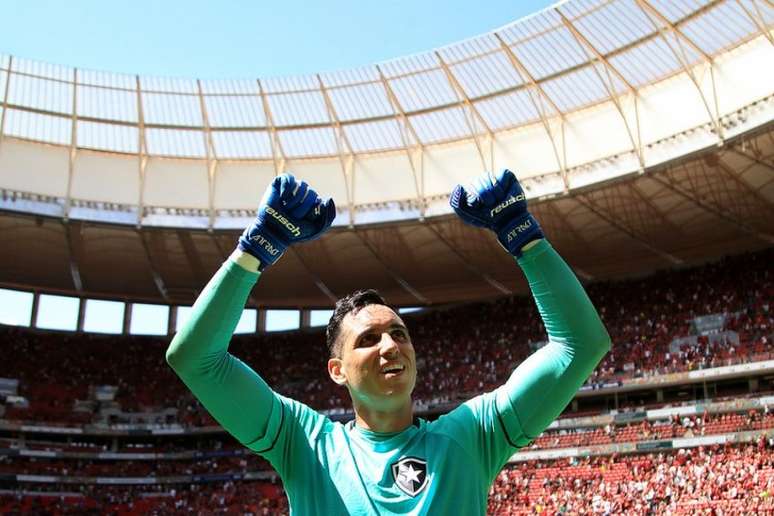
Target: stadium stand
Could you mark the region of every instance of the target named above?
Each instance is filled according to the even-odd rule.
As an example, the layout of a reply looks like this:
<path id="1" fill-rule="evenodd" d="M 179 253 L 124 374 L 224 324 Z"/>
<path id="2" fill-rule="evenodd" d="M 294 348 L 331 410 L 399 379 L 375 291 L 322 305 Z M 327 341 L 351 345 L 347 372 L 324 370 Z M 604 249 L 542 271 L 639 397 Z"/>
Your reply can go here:
<path id="1" fill-rule="evenodd" d="M 510 295 L 527 289 L 519 270 L 493 240 L 449 217 L 448 190 L 471 170 L 515 168 L 546 235 L 582 278 L 613 339 L 613 349 L 560 418 L 511 459 L 490 490 L 489 514 L 774 514 L 774 407 L 772 169 L 774 95 L 770 1 L 566 1 L 497 30 L 438 49 L 355 70 L 245 81 L 156 78 L 81 70 L 0 54 L 0 286 L 31 297 L 28 323 L 40 328 L 42 297 L 63 293 L 78 307 L 73 333 L 0 326 L 0 514 L 288 514 L 287 499 L 271 467 L 225 434 L 163 362 L 169 337 L 128 336 L 138 303 L 155 303 L 174 308 L 161 330 L 174 326 L 175 306 L 188 306 L 235 244 L 236 233 L 254 218 L 255 193 L 284 169 L 292 170 L 335 198 L 341 212 L 331 237 L 298 248 L 263 279 L 247 306 L 264 316 L 270 308 L 328 308 L 334 293 L 372 285 L 401 306 L 428 305 L 428 310 L 406 316 L 420 360 L 415 396 L 418 414 L 429 419 L 500 383 L 547 338 L 531 299 Z M 325 375 L 326 350 L 321 329 L 234 337 L 231 351 L 258 371 L 276 390 L 340 419 L 350 418 L 348 395 Z M 83 333 L 91 300 L 121 300 L 123 336 Z"/>
<path id="2" fill-rule="evenodd" d="M 769 249 L 690 269 L 662 272 L 640 280 L 590 285 L 589 293 L 599 309 L 616 346 L 589 380 L 589 388 L 624 380 L 771 359 L 772 351 L 774 281 L 770 265 L 774 260 L 774 250 Z M 29 401 L 29 408 L 8 407 L 5 419 L 84 423 L 100 417 L 110 422 L 163 423 L 181 422 L 190 426 L 212 424 L 164 362 L 163 356 L 168 340 L 158 338 L 39 332 L 5 327 L 1 332 L 9 352 L 4 369 L 19 381 L 19 394 Z M 542 324 L 530 298 L 509 298 L 495 302 L 434 310 L 406 317 L 418 351 L 420 372 L 415 396 L 421 406 L 463 400 L 501 384 L 516 365 L 546 338 Z M 294 332 L 233 338 L 232 352 L 250 364 L 280 392 L 320 409 L 342 409 L 350 405 L 345 393 L 326 377 L 324 337 L 320 331 Z M 715 315 L 725 321 L 711 333 L 698 334 L 695 319 Z M 116 387 L 114 399 L 109 404 L 94 400 L 94 389 L 104 384 Z M 177 408 L 177 416 L 162 411 L 169 407 Z M 81 400 L 79 412 L 74 412 L 73 400 Z"/>
<path id="3" fill-rule="evenodd" d="M 6 403 L 0 448 L 0 511 L 72 513 L 109 510 L 122 514 L 215 510 L 225 513 L 277 514 L 287 510 L 287 503 L 269 465 L 222 433 L 162 362 L 167 339 L 46 332 L 4 327 L 3 339 L 10 350 L 3 370 L 15 372 L 17 395 L 30 403 L 27 407 Z M 772 452 L 766 444 L 767 435 L 774 435 L 774 418 L 763 388 L 724 399 L 650 405 L 625 403 L 617 410 L 566 411 L 565 416 L 523 451 L 529 453 L 587 450 L 600 456 L 549 461 L 534 459 L 511 464 L 499 477 L 491 492 L 489 511 L 493 514 L 553 513 L 586 507 L 597 512 L 638 514 L 667 509 L 679 515 L 719 509 L 744 512 L 770 507 Z M 664 271 L 646 278 L 622 282 L 593 284 L 588 288 L 614 338 L 615 350 L 586 386 L 615 385 L 629 378 L 644 382 L 643 388 L 650 389 L 666 374 L 768 360 L 772 351 L 772 249 L 684 270 Z M 489 389 L 503 381 L 514 363 L 522 359 L 546 337 L 530 299 L 510 298 L 494 302 L 431 310 L 406 316 L 423 363 L 417 390 L 420 407 L 442 407 L 425 415 L 434 417 L 463 398 Z M 319 330 L 235 337 L 233 350 L 285 392 L 342 417 L 346 401 L 322 374 L 325 350 Z M 671 448 L 659 454 L 617 455 L 614 446 L 641 446 L 714 437 L 743 436 L 758 443 L 727 448 Z M 741 462 L 755 467 L 730 470 L 714 468 L 719 488 L 697 484 L 691 465 L 733 465 Z M 83 428 L 85 435 L 57 435 L 58 424 L 64 430 Z M 172 436 L 151 436 L 148 429 L 175 429 Z M 729 489 L 755 496 L 714 496 Z M 17 422 L 46 425 L 46 429 L 22 428 Z M 465 325 L 463 321 L 486 321 L 485 325 Z M 48 483 L 20 480 L 48 477 Z M 707 317 L 718 319 L 707 330 Z M 508 339 L 513 334 L 521 336 L 515 344 Z M 105 489 L 94 481 L 115 484 Z M 138 437 L 137 429 L 145 429 L 145 438 Z"/>
<path id="4" fill-rule="evenodd" d="M 673 514 L 758 514 L 774 510 L 774 453 L 769 442 L 762 438 L 755 443 L 743 445 L 709 446 L 643 454 L 562 459 L 553 461 L 530 461 L 507 466 L 499 475 L 490 492 L 489 513 L 496 515 L 580 513 L 584 511 L 601 514 L 648 514 L 669 512 Z M 88 511 L 106 510 L 120 514 L 142 514 L 150 512 L 216 512 L 226 514 L 287 514 L 287 503 L 280 486 L 266 481 L 227 480 L 216 484 L 182 484 L 162 487 L 130 486 L 126 487 L 82 485 L 75 491 L 69 484 L 52 484 L 45 490 L 9 492 L 0 490 L 0 510 L 4 513 L 32 513 L 49 511 L 56 514 L 81 514 Z"/>
<path id="5" fill-rule="evenodd" d="M 609 514 L 701 514 L 759 514 L 774 511 L 774 454 L 764 438 L 757 443 L 743 446 L 717 446 L 683 449 L 674 452 L 627 456 L 610 456 L 519 464 L 503 469 L 490 493 L 489 514 L 501 515 L 578 513 Z"/>
<path id="6" fill-rule="evenodd" d="M 146 488 L 95 486 L 79 486 L 77 491 L 67 490 L 67 486 L 56 486 L 49 492 L 38 491 L 33 495 L 18 493 L 13 494 L 0 491 L 0 512 L 4 514 L 101 514 L 106 513 L 126 515 L 189 513 L 276 515 L 288 513 L 287 499 L 279 486 L 268 482 L 241 482 L 225 481 L 216 485 L 200 484 L 180 485 L 165 491 L 150 491 Z"/>

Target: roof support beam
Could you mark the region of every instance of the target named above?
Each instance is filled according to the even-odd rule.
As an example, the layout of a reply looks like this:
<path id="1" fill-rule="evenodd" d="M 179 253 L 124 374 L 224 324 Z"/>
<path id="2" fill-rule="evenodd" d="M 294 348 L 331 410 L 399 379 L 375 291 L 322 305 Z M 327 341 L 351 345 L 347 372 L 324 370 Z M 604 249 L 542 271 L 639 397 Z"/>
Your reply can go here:
<path id="1" fill-rule="evenodd" d="M 272 159 L 274 164 L 275 176 L 282 174 L 285 170 L 287 160 L 282 146 L 268 101 L 268 99 L 263 87 L 262 82 L 258 78 L 257 83 L 267 125 L 269 129 L 272 155 Z"/>
<path id="2" fill-rule="evenodd" d="M 662 258 L 673 265 L 682 265 L 684 261 L 673 255 L 654 246 L 644 238 L 636 234 L 634 231 L 622 224 L 615 218 L 609 215 L 600 207 L 593 202 L 590 198 L 586 198 L 582 195 L 578 195 L 573 198 L 587 209 L 630 238 L 636 241 L 651 252 Z"/>
<path id="3" fill-rule="evenodd" d="M 763 34 L 774 47 L 774 37 L 770 28 L 767 27 L 765 20 L 756 1 L 757 0 L 751 0 L 755 13 L 751 12 L 744 4 L 741 0 L 736 0 L 736 2 L 749 18 Z"/>
<path id="4" fill-rule="evenodd" d="M 774 173 L 774 163 L 770 163 L 747 152 L 743 150 L 739 149 L 735 147 L 731 147 L 729 150 L 734 153 L 768 169 Z"/>
<path id="5" fill-rule="evenodd" d="M 8 57 L 8 72 L 5 76 L 5 87 L 3 93 L 3 111 L 0 115 L 0 150 L 3 146 L 3 136 L 5 133 L 5 117 L 8 112 L 8 93 L 11 88 L 11 70 L 13 70 L 13 56 Z"/>
<path id="6" fill-rule="evenodd" d="M 696 162 L 694 166 L 685 166 L 687 177 L 693 190 L 698 196 L 714 202 L 714 206 L 726 213 L 735 216 L 736 220 L 748 221 L 758 216 L 757 210 L 761 208 L 765 211 L 771 211 L 771 204 L 725 165 L 718 154 L 706 154 L 703 160 Z M 709 196 L 702 196 L 698 193 L 705 187 L 710 192 Z"/>
<path id="7" fill-rule="evenodd" d="M 176 233 L 180 242 L 190 268 L 192 270 L 197 281 L 201 283 L 206 283 L 207 279 L 203 264 L 189 231 L 177 229 Z"/>
<path id="8" fill-rule="evenodd" d="M 711 60 L 709 55 L 703 51 L 680 30 L 682 26 L 696 19 L 721 4 L 727 0 L 710 0 L 708 3 L 688 13 L 683 17 L 673 22 L 667 22 L 679 32 L 678 36 L 703 54 L 707 60 Z M 603 55 L 606 59 L 625 54 L 634 48 L 650 41 L 658 37 L 664 37 L 657 26 L 656 30 L 611 51 Z M 534 85 L 525 83 L 469 99 L 472 103 L 519 91 Z M 17 110 L 62 118 L 67 116 L 55 111 L 15 104 L 8 106 L 6 97 L 6 106 Z M 577 71 L 585 67 L 587 63 L 583 62 L 557 72 L 541 77 L 540 82 L 546 82 Z M 194 126 L 177 124 L 149 123 L 145 127 L 155 129 L 177 129 L 202 130 L 202 126 Z M 462 101 L 450 103 L 412 111 L 410 115 L 420 114 L 464 106 Z M 366 122 L 392 120 L 392 115 L 383 115 L 361 119 L 354 119 L 342 121 L 342 125 L 355 124 Z M 266 130 L 267 126 L 217 127 L 214 131 L 224 130 L 229 131 L 249 131 Z M 326 124 L 316 123 L 303 123 L 284 125 L 282 129 L 305 129 L 326 127 Z M 108 120 L 111 124 L 127 127 L 137 127 L 135 122 L 124 120 Z M 81 116 L 80 121 L 103 123 L 107 120 L 99 117 Z M 47 81 L 71 85 L 71 81 L 53 78 L 46 78 Z M 762 1 L 767 5 L 771 5 L 771 0 L 750 0 L 759 13 L 758 3 Z M 14 75 L 36 78 L 41 78 L 34 74 L 18 71 Z M 113 87 L 93 85 L 94 88 L 113 90 Z M 480 55 L 485 55 L 496 52 L 496 50 L 491 50 Z M 501 40 L 496 32 L 493 36 Z M 656 10 L 653 15 L 660 14 Z M 13 55 L 9 61 L 13 63 Z M 415 72 L 402 75 L 407 76 Z"/>
<path id="9" fill-rule="evenodd" d="M 320 75 L 318 73 L 316 77 L 325 103 L 329 118 L 333 126 L 336 137 L 337 152 L 345 186 L 345 190 L 347 197 L 347 203 L 349 218 L 349 225 L 354 227 L 355 217 L 355 204 L 354 191 L 355 175 L 354 171 L 355 155 L 349 140 L 342 128 L 340 120 L 336 112 L 329 94 Z"/>
<path id="10" fill-rule="evenodd" d="M 546 93 L 542 87 L 534 78 L 518 57 L 499 34 L 495 31 L 494 36 L 498 41 L 502 50 L 524 83 L 528 83 L 530 87 L 526 88 L 527 95 L 532 103 L 549 138 L 564 186 L 565 192 L 569 191 L 569 184 L 566 167 L 566 149 L 564 144 L 565 126 L 565 118 L 563 113 Z M 547 103 L 553 111 L 555 116 L 560 117 L 560 127 L 562 140 L 561 153 L 552 129 L 543 101 Z M 541 100 L 535 99 L 534 92 L 538 94 Z"/>
<path id="11" fill-rule="evenodd" d="M 671 22 L 659 11 L 652 6 L 648 0 L 634 0 L 658 32 L 696 88 L 707 112 L 710 120 L 715 129 L 720 145 L 725 138 L 721 122 L 715 82 L 714 59 L 682 32 L 677 25 Z M 711 81 L 714 106 L 714 113 L 697 77 L 689 63 L 683 47 L 677 42 L 681 52 L 676 51 L 660 26 L 655 22 L 654 18 L 673 34 L 677 40 L 685 42 L 692 50 L 698 54 L 709 68 Z M 702 7 L 701 11 L 710 10 L 720 4 L 722 0 L 716 0 Z"/>
<path id="12" fill-rule="evenodd" d="M 1 114 L 0 112 L 0 148 L 2 148 L 2 144 L 3 140 L 6 116 L 8 107 L 8 103 L 9 91 L 11 80 L 11 71 L 13 67 L 13 56 L 9 57 L 8 71 L 6 75 L 6 81 L 3 94 L 3 109 Z"/>
<path id="13" fill-rule="evenodd" d="M 651 5 L 648 0 L 635 0 L 642 10 L 650 14 L 657 19 L 680 39 L 686 43 L 691 49 L 702 57 L 705 62 L 711 63 L 713 59 L 678 27 L 678 24 L 671 22 L 658 10 Z M 713 9 L 724 3 L 727 0 L 713 0 L 693 14 L 700 15 Z"/>
<path id="14" fill-rule="evenodd" d="M 512 295 L 513 291 L 508 288 L 501 283 L 490 276 L 465 258 L 462 253 L 460 253 L 456 246 L 452 245 L 442 233 L 437 229 L 433 223 L 426 223 L 425 227 L 432 231 L 436 236 L 461 262 L 466 268 L 474 274 L 482 278 L 489 285 L 502 294 L 507 295 Z"/>
<path id="15" fill-rule="evenodd" d="M 774 177 L 772 177 L 759 186 L 758 189 L 760 191 L 766 188 L 771 184 L 774 183 Z"/>
<path id="16" fill-rule="evenodd" d="M 717 168 L 724 173 L 726 177 L 765 209 L 769 214 L 769 220 L 774 222 L 774 205 L 762 196 L 758 191 L 753 188 L 746 182 L 725 163 L 719 158 L 717 161 Z"/>
<path id="17" fill-rule="evenodd" d="M 211 232 L 214 228 L 215 214 L 214 199 L 215 193 L 218 161 L 207 111 L 202 89 L 201 80 L 197 79 L 197 89 L 204 129 L 203 134 L 206 153 L 207 172 L 208 182 L 208 228 Z"/>
<path id="18" fill-rule="evenodd" d="M 153 280 L 159 293 L 167 304 L 172 304 L 167 288 L 163 279 L 159 272 L 150 246 L 147 240 L 149 238 L 149 234 L 148 230 L 143 230 L 137 227 L 136 232 L 142 244 Z"/>
<path id="19" fill-rule="evenodd" d="M 654 174 L 649 177 L 707 212 L 728 223 L 738 228 L 742 231 L 759 239 L 769 244 L 774 244 L 774 235 L 758 231 L 747 224 L 728 215 L 723 211 L 717 209 L 710 204 L 706 202 L 700 197 L 687 190 L 679 185 L 667 174 Z"/>
<path id="20" fill-rule="evenodd" d="M 562 224 L 564 229 L 579 243 L 585 247 L 590 247 L 590 244 L 570 222 L 569 218 L 564 215 L 558 208 L 555 202 L 544 202 L 536 204 L 536 207 L 541 207 L 538 209 L 545 209 L 551 217 L 555 218 Z"/>
<path id="21" fill-rule="evenodd" d="M 83 293 L 83 285 L 79 265 L 80 260 L 83 255 L 82 248 L 82 241 L 81 234 L 84 223 L 64 220 L 62 222 L 68 247 L 69 267 L 74 287 L 78 293 Z"/>
<path id="22" fill-rule="evenodd" d="M 645 165 L 639 122 L 638 95 L 636 90 L 620 71 L 616 69 L 580 31 L 562 11 L 556 6 L 555 11 L 560 17 L 563 24 L 567 28 L 590 59 L 589 64 L 606 90 L 610 99 L 616 108 L 624 124 L 633 149 L 637 156 L 640 167 L 640 171 L 644 171 Z M 632 98 L 635 110 L 636 136 L 626 116 L 621 99 L 617 93 L 611 73 L 625 86 Z M 593 61 L 600 62 L 604 66 L 607 78 L 603 78 Z"/>
<path id="23" fill-rule="evenodd" d="M 368 239 L 359 231 L 356 228 L 353 232 L 363 243 L 376 260 L 377 260 L 391 277 L 408 293 L 412 296 L 420 303 L 424 305 L 429 305 L 430 303 L 428 299 L 413 287 L 386 262 Z"/>
<path id="24" fill-rule="evenodd" d="M 72 112 L 71 115 L 71 135 L 69 148 L 68 165 L 68 173 L 65 200 L 63 218 L 65 222 L 68 220 L 72 203 L 72 186 L 75 162 L 77 153 L 77 98 L 78 72 L 77 68 L 73 70 L 73 95 L 71 105 Z"/>
<path id="25" fill-rule="evenodd" d="M 495 136 L 493 132 L 478 110 L 475 107 L 459 82 L 450 69 L 448 65 L 444 60 L 440 52 L 436 50 L 434 53 L 438 59 L 439 63 L 449 82 L 458 97 L 467 109 L 465 111 L 465 120 L 471 135 L 472 136 L 482 163 L 482 170 L 493 170 L 494 165 L 493 160 L 493 148 Z M 479 132 L 476 126 L 476 121 L 487 135 L 489 146 L 488 159 L 480 141 Z"/>
<path id="26" fill-rule="evenodd" d="M 400 228 L 395 226 L 389 226 L 373 230 L 366 228 L 359 229 L 360 236 L 365 239 L 378 251 L 380 256 L 386 263 L 391 264 L 399 263 L 403 266 L 403 270 L 416 271 L 420 270 L 420 265 L 415 257 L 414 248 L 408 245 Z"/>
<path id="27" fill-rule="evenodd" d="M 289 252 L 294 255 L 298 259 L 302 266 L 318 288 L 334 305 L 337 302 L 338 298 L 319 276 L 312 271 L 302 255 L 295 246 L 289 247 Z"/>
<path id="28" fill-rule="evenodd" d="M 557 116 L 564 117 L 563 111 L 557 106 L 553 100 L 545 91 L 540 84 L 534 78 L 531 73 L 516 55 L 498 32 L 492 34 L 498 41 L 501 48 L 524 82 L 531 86 L 550 107 Z M 545 111 L 544 107 L 541 112 Z"/>
<path id="29" fill-rule="evenodd" d="M 377 64 L 375 67 L 379 75 L 382 85 L 395 113 L 398 118 L 401 137 L 413 176 L 415 189 L 420 207 L 420 220 L 424 220 L 427 204 L 424 189 L 424 146 L 421 141 L 392 88 L 389 83 L 381 67 Z M 413 139 L 413 145 L 409 142 Z"/>
<path id="30" fill-rule="evenodd" d="M 664 212 L 659 209 L 656 204 L 652 202 L 650 198 L 645 195 L 640 189 L 635 182 L 629 182 L 629 188 L 632 193 L 657 216 L 663 226 L 669 230 L 672 234 L 680 236 L 684 234 L 683 230 L 669 219 Z"/>
<path id="31" fill-rule="evenodd" d="M 636 89 L 633 86 L 620 71 L 611 64 L 608 59 L 599 52 L 596 48 L 562 11 L 559 5 L 553 9 L 559 16 L 564 26 L 568 29 L 575 39 L 586 52 L 588 57 L 588 50 L 594 57 L 590 59 L 589 63 L 596 61 L 601 62 L 608 72 L 608 76 L 611 72 L 623 84 L 630 93 L 636 93 Z M 612 80 L 608 78 L 608 82 L 612 85 Z"/>
<path id="32" fill-rule="evenodd" d="M 145 130 L 144 113 L 141 94 L 140 77 L 135 75 L 137 109 L 138 117 L 138 148 L 139 170 L 139 200 L 137 210 L 137 218 L 136 223 L 138 230 L 142 225 L 145 209 L 144 200 L 146 177 L 146 172 L 148 159 Z"/>

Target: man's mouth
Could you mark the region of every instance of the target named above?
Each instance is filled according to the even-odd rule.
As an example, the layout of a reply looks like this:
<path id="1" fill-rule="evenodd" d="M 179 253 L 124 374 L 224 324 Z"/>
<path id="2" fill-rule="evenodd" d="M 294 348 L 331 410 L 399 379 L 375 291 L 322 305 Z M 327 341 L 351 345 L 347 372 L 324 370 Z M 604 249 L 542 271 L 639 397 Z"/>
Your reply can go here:
<path id="1" fill-rule="evenodd" d="M 387 377 L 391 377 L 396 376 L 400 374 L 405 370 L 405 366 L 401 364 L 395 363 L 397 364 L 388 364 L 382 367 L 379 371 Z"/>

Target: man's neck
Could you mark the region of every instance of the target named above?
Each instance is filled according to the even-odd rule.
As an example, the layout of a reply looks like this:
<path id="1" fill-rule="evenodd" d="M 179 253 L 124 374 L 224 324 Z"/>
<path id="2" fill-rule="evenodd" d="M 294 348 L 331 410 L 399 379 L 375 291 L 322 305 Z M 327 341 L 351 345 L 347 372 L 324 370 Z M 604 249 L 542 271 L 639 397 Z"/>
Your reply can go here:
<path id="1" fill-rule="evenodd" d="M 388 433 L 399 432 L 407 428 L 412 424 L 413 418 L 413 405 L 410 399 L 404 405 L 397 409 L 389 410 L 377 410 L 359 402 L 354 402 L 353 405 L 356 417 L 356 425 L 360 428 L 375 432 L 384 433 Z"/>

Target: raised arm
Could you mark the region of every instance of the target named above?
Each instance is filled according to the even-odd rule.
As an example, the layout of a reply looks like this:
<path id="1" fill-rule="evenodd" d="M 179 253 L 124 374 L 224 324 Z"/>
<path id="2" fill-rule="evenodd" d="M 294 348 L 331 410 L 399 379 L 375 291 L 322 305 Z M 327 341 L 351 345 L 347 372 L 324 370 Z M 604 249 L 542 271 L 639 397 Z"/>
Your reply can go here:
<path id="1" fill-rule="evenodd" d="M 167 362 L 186 385 L 220 424 L 242 443 L 248 443 L 260 437 L 265 430 L 272 404 L 272 391 L 252 369 L 227 351 L 231 337 L 245 306 L 246 300 L 259 275 L 257 270 L 250 272 L 229 258 L 221 267 L 206 286 L 194 305 L 189 319 L 175 336 L 166 353 Z"/>
<path id="2" fill-rule="evenodd" d="M 549 337 L 548 344 L 531 355 L 512 374 L 501 393 L 512 405 L 525 436 L 529 439 L 537 437 L 564 409 L 610 348 L 610 338 L 595 309 L 576 277 L 564 261 L 546 240 L 541 240 L 524 252 L 518 261 L 528 280 L 531 290 Z M 502 398 L 498 403 L 502 407 L 506 400 Z"/>
<path id="3" fill-rule="evenodd" d="M 526 196 L 512 172 L 505 170 L 495 178 L 486 175 L 477 179 L 474 193 L 469 193 L 459 185 L 452 194 L 450 202 L 455 211 L 465 222 L 494 231 L 503 247 L 516 258 L 526 276 L 549 336 L 549 343 L 525 360 L 497 393 L 497 412 L 513 446 L 522 446 L 538 435 L 559 415 L 610 348 L 610 338 L 591 302 L 572 271 L 546 240 L 536 220 L 527 210 Z"/>
<path id="4" fill-rule="evenodd" d="M 285 174 L 277 177 L 267 189 L 259 207 L 257 219 L 240 235 L 238 248 L 208 283 L 194 305 L 190 318 L 173 339 L 166 353 L 167 362 L 219 423 L 243 444 L 248 444 L 262 438 L 267 430 L 274 405 L 274 393 L 256 372 L 228 352 L 228 344 L 241 315 L 248 295 L 262 271 L 277 261 L 289 245 L 318 237 L 329 228 L 335 216 L 335 207 L 331 198 L 324 203 L 305 182 L 297 183 L 293 176 Z"/>

